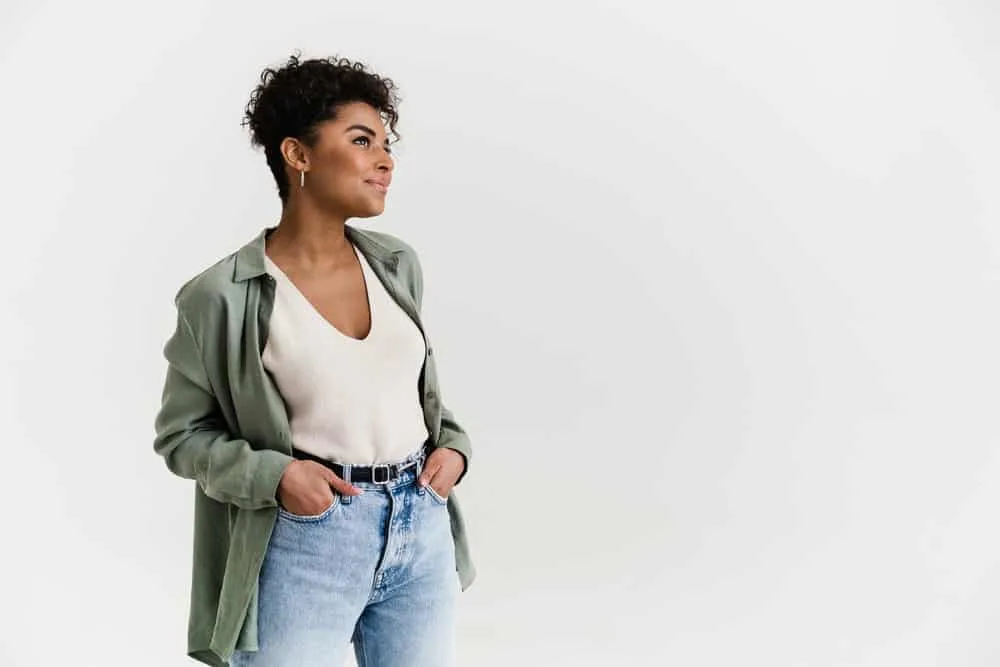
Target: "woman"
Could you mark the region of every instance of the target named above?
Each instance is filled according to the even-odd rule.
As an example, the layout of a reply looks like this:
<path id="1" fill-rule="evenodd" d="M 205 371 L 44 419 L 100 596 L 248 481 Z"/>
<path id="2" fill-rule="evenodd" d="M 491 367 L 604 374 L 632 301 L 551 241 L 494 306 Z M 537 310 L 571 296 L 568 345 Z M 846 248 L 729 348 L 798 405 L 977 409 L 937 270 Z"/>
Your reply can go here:
<path id="1" fill-rule="evenodd" d="M 433 354 L 421 323 L 422 273 L 415 250 L 395 236 L 348 226 L 346 220 L 381 215 L 395 168 L 383 120 L 395 134 L 398 101 L 392 83 L 345 59 L 304 60 L 293 55 L 280 69 L 265 69 L 245 111 L 254 145 L 262 146 L 283 207 L 279 223 L 187 282 L 176 295 L 177 327 L 165 347 L 168 369 L 153 447 L 174 474 L 196 480 L 194 558 L 187 654 L 206 664 L 240 667 L 341 667 L 351 642 L 360 667 L 442 667 L 452 662 L 456 593 L 468 587 L 475 576 L 453 487 L 464 477 L 470 456 L 469 438 L 441 402 Z"/>

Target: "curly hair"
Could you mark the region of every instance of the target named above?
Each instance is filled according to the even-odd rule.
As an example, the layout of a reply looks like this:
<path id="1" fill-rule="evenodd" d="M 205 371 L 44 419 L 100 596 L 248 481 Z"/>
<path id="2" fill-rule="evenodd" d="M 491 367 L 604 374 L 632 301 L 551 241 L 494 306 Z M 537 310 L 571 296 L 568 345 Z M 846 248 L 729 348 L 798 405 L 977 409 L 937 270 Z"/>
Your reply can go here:
<path id="1" fill-rule="evenodd" d="M 278 192 L 283 205 L 287 202 L 289 185 L 279 144 L 287 137 L 296 138 L 308 146 L 314 146 L 318 138 L 318 124 L 336 118 L 339 105 L 353 102 L 364 102 L 375 108 L 398 141 L 400 135 L 395 130 L 398 117 L 397 107 L 400 101 L 395 83 L 390 79 L 366 70 L 365 64 L 334 56 L 328 58 L 300 60 L 300 54 L 293 54 L 283 66 L 263 70 L 246 106 L 241 125 L 250 129 L 252 146 L 263 147 L 267 163 L 277 184 Z"/>

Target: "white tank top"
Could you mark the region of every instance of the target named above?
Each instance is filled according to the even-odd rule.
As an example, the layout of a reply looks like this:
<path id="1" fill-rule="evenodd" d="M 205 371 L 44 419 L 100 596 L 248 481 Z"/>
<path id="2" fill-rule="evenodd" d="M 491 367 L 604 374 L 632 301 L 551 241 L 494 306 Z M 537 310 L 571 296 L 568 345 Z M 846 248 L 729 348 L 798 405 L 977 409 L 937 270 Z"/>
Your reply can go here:
<path id="1" fill-rule="evenodd" d="M 425 344 L 419 329 L 389 294 L 360 251 L 355 246 L 366 284 L 371 314 L 371 331 L 362 341 L 345 335 L 329 323 L 270 258 L 265 256 L 266 271 L 275 278 L 276 288 L 267 344 L 263 352 L 263 366 L 271 373 L 288 409 L 293 447 L 336 462 L 363 465 L 399 462 L 420 448 L 428 436 L 418 392 L 418 380 L 425 357 Z"/>

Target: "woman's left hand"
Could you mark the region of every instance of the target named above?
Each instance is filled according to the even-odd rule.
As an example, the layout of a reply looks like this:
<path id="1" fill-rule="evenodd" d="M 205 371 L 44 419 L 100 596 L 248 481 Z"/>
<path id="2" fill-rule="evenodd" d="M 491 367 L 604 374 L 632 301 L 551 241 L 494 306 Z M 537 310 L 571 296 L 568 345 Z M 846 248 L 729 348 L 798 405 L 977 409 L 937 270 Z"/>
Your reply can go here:
<path id="1" fill-rule="evenodd" d="M 429 484 L 442 497 L 447 499 L 457 479 L 461 476 L 465 466 L 464 457 L 457 451 L 443 447 L 439 447 L 433 450 L 428 457 L 418 481 L 419 486 L 423 487 Z"/>

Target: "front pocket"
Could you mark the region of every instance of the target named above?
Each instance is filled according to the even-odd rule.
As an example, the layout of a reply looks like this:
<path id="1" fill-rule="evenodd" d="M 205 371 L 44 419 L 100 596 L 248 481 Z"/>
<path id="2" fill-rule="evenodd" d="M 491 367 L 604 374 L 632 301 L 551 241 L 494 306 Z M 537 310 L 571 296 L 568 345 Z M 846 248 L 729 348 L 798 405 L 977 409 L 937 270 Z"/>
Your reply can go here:
<path id="1" fill-rule="evenodd" d="M 340 503 L 340 498 L 339 494 L 334 494 L 334 498 L 330 506 L 318 515 L 298 515 L 290 512 L 280 505 L 278 507 L 278 515 L 283 518 L 293 521 L 303 523 L 313 523 L 321 521 L 329 517 Z"/>
<path id="2" fill-rule="evenodd" d="M 428 494 L 437 504 L 443 505 L 447 505 L 447 499 L 443 497 L 429 484 L 424 487 Z"/>

